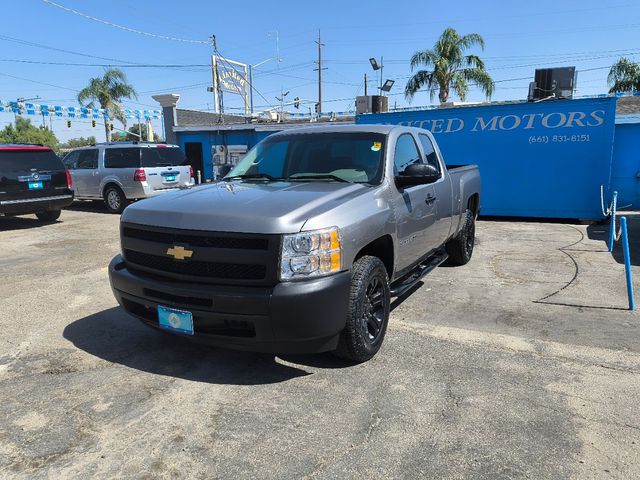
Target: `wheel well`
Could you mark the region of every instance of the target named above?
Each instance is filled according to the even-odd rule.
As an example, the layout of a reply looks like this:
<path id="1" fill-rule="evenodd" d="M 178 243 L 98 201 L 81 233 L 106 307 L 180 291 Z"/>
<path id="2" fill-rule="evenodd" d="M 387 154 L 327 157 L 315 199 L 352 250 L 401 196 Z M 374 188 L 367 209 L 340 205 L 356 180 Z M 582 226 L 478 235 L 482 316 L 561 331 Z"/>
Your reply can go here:
<path id="1" fill-rule="evenodd" d="M 371 242 L 361 249 L 355 257 L 354 262 L 363 256 L 368 255 L 379 258 L 385 265 L 389 278 L 393 277 L 392 276 L 394 265 L 394 258 L 393 241 L 390 235 L 386 235 Z"/>
<path id="2" fill-rule="evenodd" d="M 111 186 L 115 187 L 119 190 L 122 191 L 122 189 L 117 183 L 113 182 L 110 182 L 104 185 L 102 192 L 102 196 L 104 197 L 108 188 Z"/>
<path id="3" fill-rule="evenodd" d="M 472 211 L 474 215 L 478 215 L 479 205 L 479 194 L 477 193 L 471 196 L 468 201 L 468 208 Z"/>

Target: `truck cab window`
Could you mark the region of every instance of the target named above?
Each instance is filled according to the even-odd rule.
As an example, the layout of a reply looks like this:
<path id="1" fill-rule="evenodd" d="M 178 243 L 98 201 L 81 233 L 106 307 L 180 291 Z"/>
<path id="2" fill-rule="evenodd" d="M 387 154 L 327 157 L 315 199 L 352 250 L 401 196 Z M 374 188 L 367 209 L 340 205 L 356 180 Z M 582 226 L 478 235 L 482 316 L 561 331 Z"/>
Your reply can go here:
<path id="1" fill-rule="evenodd" d="M 421 163 L 421 158 L 416 144 L 412 135 L 408 134 L 403 134 L 398 139 L 396 143 L 394 162 L 395 175 L 401 175 L 408 166 L 417 163 Z"/>
<path id="2" fill-rule="evenodd" d="M 419 138 L 422 145 L 425 157 L 426 163 L 433 166 L 440 172 L 441 172 L 440 166 L 438 161 L 436 152 L 430 139 L 427 135 L 421 134 L 420 133 Z"/>

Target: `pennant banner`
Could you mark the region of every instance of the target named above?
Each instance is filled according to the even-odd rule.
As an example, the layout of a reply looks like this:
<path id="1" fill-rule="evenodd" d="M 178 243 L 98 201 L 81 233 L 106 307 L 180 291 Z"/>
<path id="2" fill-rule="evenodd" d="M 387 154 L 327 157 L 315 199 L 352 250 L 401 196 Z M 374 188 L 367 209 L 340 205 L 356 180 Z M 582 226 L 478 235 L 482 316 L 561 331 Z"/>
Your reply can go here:
<path id="1" fill-rule="evenodd" d="M 45 116 L 54 115 L 58 117 L 99 119 L 108 115 L 108 109 L 82 107 L 39 104 L 11 101 L 4 101 L 0 100 L 0 112 L 11 112 L 15 114 Z M 162 119 L 162 112 L 159 110 L 145 110 L 123 109 L 124 117 L 128 119 L 148 120 L 153 119 Z"/>

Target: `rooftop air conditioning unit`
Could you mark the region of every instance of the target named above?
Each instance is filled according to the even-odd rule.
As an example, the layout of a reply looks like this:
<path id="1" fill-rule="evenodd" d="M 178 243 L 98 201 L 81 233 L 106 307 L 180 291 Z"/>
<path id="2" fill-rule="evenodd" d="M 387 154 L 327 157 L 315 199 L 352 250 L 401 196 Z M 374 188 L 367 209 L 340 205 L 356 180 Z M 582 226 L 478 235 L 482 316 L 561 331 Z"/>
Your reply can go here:
<path id="1" fill-rule="evenodd" d="M 528 100 L 531 101 L 551 99 L 571 99 L 576 86 L 577 77 L 575 67 L 563 67 L 559 68 L 536 69 L 534 81 L 529 85 L 529 91 Z"/>

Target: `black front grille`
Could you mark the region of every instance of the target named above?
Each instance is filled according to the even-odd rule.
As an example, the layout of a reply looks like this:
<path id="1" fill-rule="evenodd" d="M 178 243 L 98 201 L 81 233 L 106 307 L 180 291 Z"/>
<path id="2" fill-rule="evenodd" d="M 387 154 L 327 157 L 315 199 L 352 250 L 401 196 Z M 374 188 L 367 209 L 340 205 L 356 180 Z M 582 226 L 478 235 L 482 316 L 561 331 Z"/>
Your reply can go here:
<path id="1" fill-rule="evenodd" d="M 243 280 L 263 280 L 266 275 L 266 265 L 256 264 L 246 264 L 200 261 L 181 261 L 166 257 L 125 249 L 124 252 L 125 260 L 134 264 L 152 269 L 186 276 L 205 277 L 216 279 Z"/>
<path id="2" fill-rule="evenodd" d="M 253 238 L 249 237 L 242 238 L 228 234 L 211 234 L 204 232 L 191 232 L 152 230 L 141 229 L 132 227 L 124 227 L 121 234 L 126 237 L 158 243 L 169 244 L 185 244 L 202 247 L 231 249 L 254 250 L 268 250 L 270 241 L 266 238 L 257 237 Z"/>

